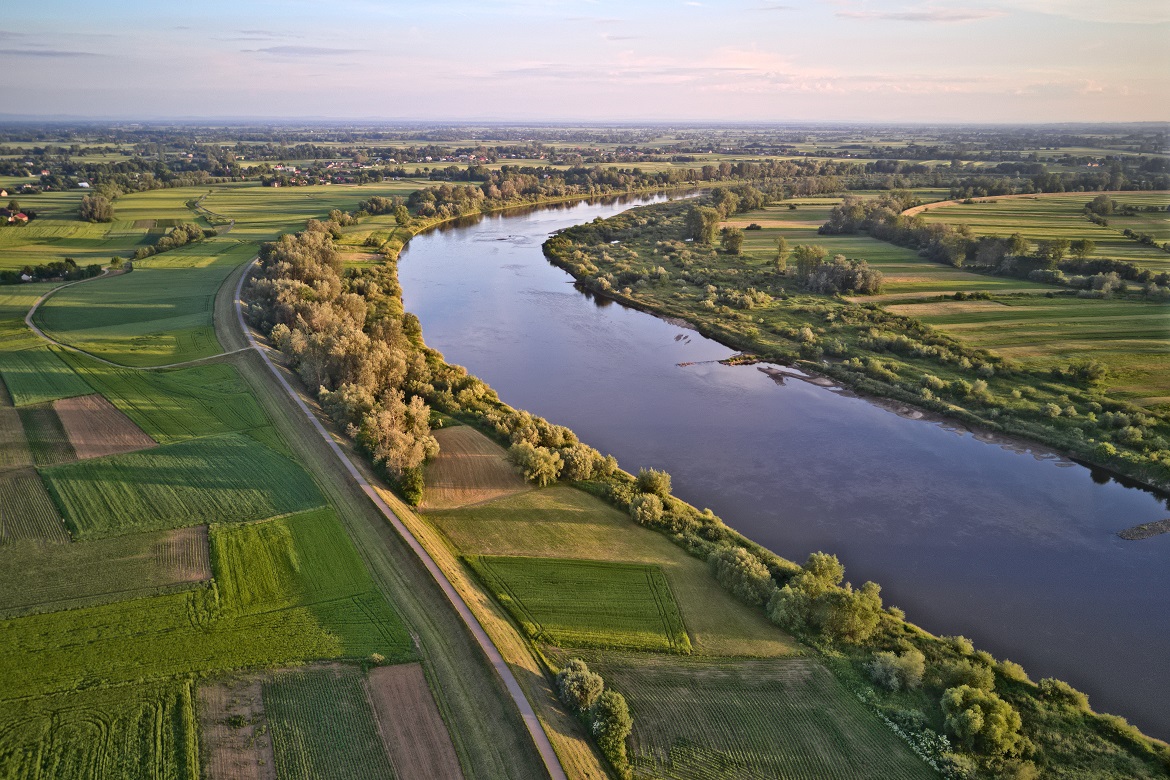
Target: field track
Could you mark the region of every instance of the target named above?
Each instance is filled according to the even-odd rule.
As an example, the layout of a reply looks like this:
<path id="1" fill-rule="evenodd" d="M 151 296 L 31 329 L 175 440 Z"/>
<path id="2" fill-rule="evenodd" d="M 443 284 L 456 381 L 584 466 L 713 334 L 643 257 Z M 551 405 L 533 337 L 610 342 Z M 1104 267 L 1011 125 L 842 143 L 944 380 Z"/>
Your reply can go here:
<path id="1" fill-rule="evenodd" d="M 288 396 L 305 415 L 351 477 L 421 561 L 453 607 L 502 680 L 509 695 L 515 704 L 542 760 L 545 768 L 552 780 L 568 780 L 564 770 L 531 705 L 507 663 L 467 604 L 430 555 L 375 489 L 350 460 L 300 396 L 279 371 L 244 320 L 241 300 L 241 291 L 249 269 L 259 259 L 255 259 L 240 275 L 235 291 L 236 315 L 239 328 L 248 337 L 249 349 L 255 349 L 273 376 Z"/>
<path id="2" fill-rule="evenodd" d="M 463 776 L 450 736 L 429 688 L 421 664 L 402 664 L 375 668 L 370 671 L 367 681 L 368 692 L 378 719 L 379 730 L 398 777 L 422 780 L 460 780 Z"/>

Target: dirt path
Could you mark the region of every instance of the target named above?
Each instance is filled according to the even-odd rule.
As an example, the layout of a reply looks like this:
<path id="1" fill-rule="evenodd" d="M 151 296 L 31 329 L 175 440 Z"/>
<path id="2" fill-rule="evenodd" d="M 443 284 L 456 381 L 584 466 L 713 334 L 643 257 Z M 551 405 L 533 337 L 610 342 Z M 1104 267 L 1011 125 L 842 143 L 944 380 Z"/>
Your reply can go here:
<path id="1" fill-rule="evenodd" d="M 500 652 L 461 596 L 423 546 L 348 457 L 301 397 L 285 378 L 244 320 L 241 298 L 243 284 L 258 258 L 252 260 L 241 274 L 235 290 L 236 311 L 238 327 L 246 335 L 251 348 L 256 350 L 273 376 L 289 397 L 304 414 L 350 476 L 420 560 L 452 606 L 503 682 L 507 691 L 520 713 L 523 721 L 552 780 L 568 780 L 548 737 L 516 678 Z"/>

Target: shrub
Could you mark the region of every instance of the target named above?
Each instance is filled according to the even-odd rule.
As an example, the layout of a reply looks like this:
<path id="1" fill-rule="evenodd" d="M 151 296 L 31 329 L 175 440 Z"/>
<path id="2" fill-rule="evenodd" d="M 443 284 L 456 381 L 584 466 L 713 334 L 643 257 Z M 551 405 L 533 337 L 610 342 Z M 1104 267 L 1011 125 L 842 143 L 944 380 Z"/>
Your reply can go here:
<path id="1" fill-rule="evenodd" d="M 663 517 L 664 507 L 660 498 L 653 494 L 639 494 L 630 501 L 630 513 L 632 518 L 642 525 L 652 525 L 660 521 Z"/>
<path id="2" fill-rule="evenodd" d="M 1055 703 L 1062 707 L 1084 712 L 1090 711 L 1088 698 L 1086 694 L 1074 688 L 1066 682 L 1053 678 L 1045 678 L 1040 681 L 1039 685 L 1041 696 L 1047 701 Z"/>
<path id="3" fill-rule="evenodd" d="M 558 674 L 556 680 L 557 691 L 561 699 L 574 713 L 579 715 L 588 711 L 603 693 L 604 683 L 601 676 L 590 671 L 583 660 L 574 658 L 570 660 Z"/>
<path id="4" fill-rule="evenodd" d="M 537 447 L 525 441 L 521 441 L 513 445 L 508 452 L 510 460 L 520 469 L 526 479 L 542 487 L 550 485 L 556 482 L 560 475 L 564 462 L 558 453 L 544 447 Z"/>
<path id="5" fill-rule="evenodd" d="M 639 492 L 657 495 L 661 499 L 667 498 L 671 491 L 671 476 L 664 471 L 642 468 L 639 472 L 636 481 L 636 486 Z"/>
<path id="6" fill-rule="evenodd" d="M 626 742 L 632 730 L 632 721 L 626 701 L 621 694 L 607 689 L 597 698 L 589 712 L 590 727 L 605 757 L 624 775 L 628 775 L 628 763 Z"/>
<path id="7" fill-rule="evenodd" d="M 737 547 L 720 549 L 710 556 L 707 563 L 713 575 L 720 584 L 738 598 L 746 603 L 757 606 L 766 604 L 776 588 L 768 568 L 754 555 L 747 550 Z"/>
<path id="8" fill-rule="evenodd" d="M 991 691 L 994 687 L 995 679 L 992 668 L 978 664 L 966 659 L 942 662 L 939 667 L 938 674 L 942 687 L 951 688 L 966 686 L 981 690 Z"/>
<path id="9" fill-rule="evenodd" d="M 892 652 L 877 652 L 869 665 L 869 671 L 874 682 L 892 691 L 917 688 L 921 685 L 925 667 L 925 655 L 916 649 L 911 648 L 898 655 Z"/>
<path id="10" fill-rule="evenodd" d="M 962 685 L 945 691 L 940 701 L 945 719 L 945 727 L 967 751 L 990 757 L 999 757 L 1013 755 L 1019 752 L 1025 744 L 1024 739 L 1020 733 L 1021 719 L 1018 712 L 994 693 Z"/>

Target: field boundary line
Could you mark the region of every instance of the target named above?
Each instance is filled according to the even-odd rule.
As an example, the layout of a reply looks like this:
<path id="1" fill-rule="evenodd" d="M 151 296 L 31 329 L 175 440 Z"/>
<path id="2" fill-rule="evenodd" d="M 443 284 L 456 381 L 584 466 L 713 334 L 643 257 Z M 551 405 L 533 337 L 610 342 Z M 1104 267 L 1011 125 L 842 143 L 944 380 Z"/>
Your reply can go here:
<path id="1" fill-rule="evenodd" d="M 280 385 L 306 416 L 356 483 L 421 561 L 440 588 L 476 641 L 503 682 L 507 691 L 519 710 L 523 721 L 552 780 L 567 780 L 567 776 L 534 710 L 500 652 L 462 597 L 419 541 L 352 462 L 297 392 L 284 377 L 245 321 L 241 299 L 243 284 L 258 261 L 259 257 L 251 259 L 241 274 L 235 290 L 235 303 L 238 325 L 250 344 L 246 349 L 255 349 Z"/>

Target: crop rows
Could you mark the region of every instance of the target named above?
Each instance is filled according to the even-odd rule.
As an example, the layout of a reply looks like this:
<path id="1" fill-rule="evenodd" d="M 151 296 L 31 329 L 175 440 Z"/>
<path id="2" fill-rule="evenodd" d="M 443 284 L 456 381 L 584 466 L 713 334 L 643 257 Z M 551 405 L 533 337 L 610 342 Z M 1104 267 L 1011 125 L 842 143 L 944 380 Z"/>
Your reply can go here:
<path id="1" fill-rule="evenodd" d="M 361 673 L 352 667 L 281 673 L 263 685 L 264 704 L 271 730 L 277 771 L 282 780 L 381 780 L 395 776 L 376 727 Z"/>
<path id="2" fill-rule="evenodd" d="M 687 653 L 691 647 L 683 620 L 668 583 L 660 568 L 654 565 L 542 558 L 472 556 L 466 559 L 492 593 L 508 610 L 530 636 L 541 641 L 564 646 L 629 648 Z"/>
<path id="3" fill-rule="evenodd" d="M 57 414 L 50 404 L 19 408 L 19 415 L 23 425 L 27 442 L 37 466 L 49 466 L 67 462 L 76 459 L 75 451 Z"/>
<path id="4" fill-rule="evenodd" d="M 822 666 L 801 659 L 669 659 L 607 654 L 589 664 L 628 699 L 634 721 L 631 756 L 637 777 L 683 779 L 780 777 L 801 780 L 883 778 L 889 780 L 936 777 L 932 771 L 892 736 L 887 727 L 838 684 Z"/>
<path id="5" fill-rule="evenodd" d="M 190 682 L 182 681 L 169 683 L 125 686 L 5 703 L 0 709 L 0 777 L 27 780 L 97 780 L 101 778 L 140 778 L 152 780 L 198 780 L 199 771 L 194 712 Z"/>
<path id="6" fill-rule="evenodd" d="M 313 482 L 298 464 L 243 435 L 229 435 L 199 439 L 138 452 L 71 463 L 42 470 L 45 481 L 77 538 L 98 538 L 130 532 L 182 527 L 198 523 L 236 521 L 263 518 L 319 506 L 324 502 Z"/>
<path id="7" fill-rule="evenodd" d="M 28 468 L 0 473 L 0 545 L 11 542 L 37 540 L 51 542 L 69 542 L 70 538 L 58 510 L 46 491 L 41 478 L 34 469 Z"/>
<path id="8" fill-rule="evenodd" d="M 16 407 L 42 403 L 62 398 L 88 394 L 94 392 L 55 352 L 44 346 L 35 346 L 24 349 L 0 351 L 0 372 Z"/>
<path id="9" fill-rule="evenodd" d="M 32 456 L 29 450 L 20 416 L 17 409 L 0 404 L 0 470 L 25 467 L 32 465 Z"/>

